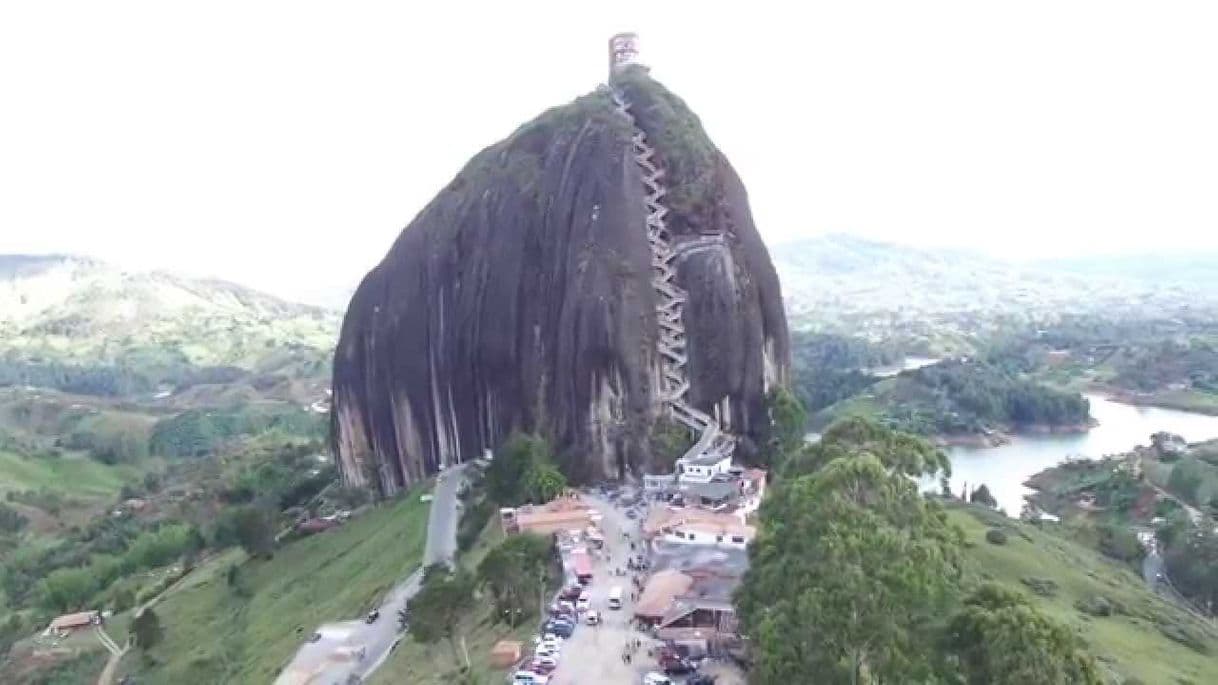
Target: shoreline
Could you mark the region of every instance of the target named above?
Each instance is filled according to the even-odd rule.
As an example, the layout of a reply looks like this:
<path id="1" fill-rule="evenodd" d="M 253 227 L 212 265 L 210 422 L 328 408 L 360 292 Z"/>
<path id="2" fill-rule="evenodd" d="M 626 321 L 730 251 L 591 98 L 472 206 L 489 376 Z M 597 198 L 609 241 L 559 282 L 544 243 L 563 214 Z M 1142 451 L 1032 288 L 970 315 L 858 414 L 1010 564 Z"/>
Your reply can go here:
<path id="1" fill-rule="evenodd" d="M 1099 425 L 1097 420 L 1089 417 L 1087 423 L 1058 425 L 1042 424 L 1030 424 L 996 430 L 985 433 L 961 434 L 937 434 L 930 438 L 935 445 L 941 447 L 957 447 L 990 448 L 1010 444 L 1015 437 L 1029 435 L 1075 434 L 1084 433 Z"/>
<path id="2" fill-rule="evenodd" d="M 1088 386 L 1088 391 L 1101 395 L 1109 401 L 1132 406 L 1151 407 L 1196 413 L 1211 416 L 1218 416 L 1218 406 L 1198 405 L 1183 399 L 1178 400 L 1168 397 L 1162 397 L 1160 393 L 1148 393 L 1129 390 L 1098 384 L 1092 384 Z"/>

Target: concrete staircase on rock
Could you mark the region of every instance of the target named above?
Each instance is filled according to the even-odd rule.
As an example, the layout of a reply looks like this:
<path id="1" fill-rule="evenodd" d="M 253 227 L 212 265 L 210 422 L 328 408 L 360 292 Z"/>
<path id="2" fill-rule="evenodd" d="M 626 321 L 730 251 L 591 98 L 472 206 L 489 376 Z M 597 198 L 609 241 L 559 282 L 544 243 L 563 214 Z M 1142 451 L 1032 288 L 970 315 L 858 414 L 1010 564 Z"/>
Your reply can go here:
<path id="1" fill-rule="evenodd" d="M 648 144 L 646 135 L 630 112 L 631 105 L 619 90 L 611 88 L 611 95 L 619 113 L 630 123 L 632 130 L 632 150 L 635 161 L 642 172 L 647 213 L 645 225 L 651 254 L 652 285 L 657 297 L 656 311 L 660 334 L 657 345 L 662 367 L 661 399 L 670 416 L 699 436 L 696 442 L 681 458 L 686 461 L 707 458 L 718 460 L 731 455 L 736 445 L 735 437 L 720 430 L 717 420 L 688 403 L 690 384 L 686 368 L 688 361 L 683 311 L 687 293 L 676 285 L 673 265 L 677 255 L 689 249 L 697 249 L 712 244 L 723 244 L 723 236 L 704 236 L 687 242 L 674 249 L 665 220 L 668 210 L 662 201 L 667 192 L 663 183 L 664 171 L 653 161 L 654 149 Z"/>

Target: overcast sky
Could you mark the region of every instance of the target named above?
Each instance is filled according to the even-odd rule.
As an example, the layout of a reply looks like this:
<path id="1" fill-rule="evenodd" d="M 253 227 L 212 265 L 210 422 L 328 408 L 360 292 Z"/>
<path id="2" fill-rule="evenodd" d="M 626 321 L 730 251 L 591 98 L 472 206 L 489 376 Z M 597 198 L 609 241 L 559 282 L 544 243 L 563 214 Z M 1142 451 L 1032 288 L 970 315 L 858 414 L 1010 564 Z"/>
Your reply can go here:
<path id="1" fill-rule="evenodd" d="M 144 267 L 223 277 L 294 298 L 331 300 L 379 260 L 397 233 L 474 153 L 544 109 L 593 89 L 606 76 L 606 39 L 617 30 L 638 30 L 651 73 L 688 101 L 747 184 L 759 229 L 770 244 L 832 231 L 880 239 L 968 248 L 1021 257 L 1218 247 L 1218 2 L 885 2 L 787 3 L 804 9 L 772 9 L 764 2 L 351 3 L 46 1 L 0 4 L 0 252 L 73 252 Z"/>

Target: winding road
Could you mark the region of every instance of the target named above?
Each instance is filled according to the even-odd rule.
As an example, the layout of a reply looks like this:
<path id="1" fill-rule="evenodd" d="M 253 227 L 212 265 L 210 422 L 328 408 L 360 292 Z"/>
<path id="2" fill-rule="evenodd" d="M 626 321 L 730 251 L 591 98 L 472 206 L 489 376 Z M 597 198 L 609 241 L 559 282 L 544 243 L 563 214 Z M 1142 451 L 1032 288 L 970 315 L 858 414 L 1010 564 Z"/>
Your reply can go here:
<path id="1" fill-rule="evenodd" d="M 344 685 L 365 680 L 387 659 L 399 638 L 397 612 L 418 592 L 421 585 L 423 568 L 434 563 L 452 563 L 456 550 L 456 533 L 459 520 L 458 494 L 465 479 L 464 464 L 443 471 L 437 480 L 429 513 L 428 532 L 422 566 L 389 591 L 379 605 L 380 618 L 371 624 L 359 619 L 326 624 L 316 629 L 322 639 L 302 645 L 290 663 L 275 681 L 275 685 Z M 364 652 L 361 657 L 354 653 L 362 648 Z"/>

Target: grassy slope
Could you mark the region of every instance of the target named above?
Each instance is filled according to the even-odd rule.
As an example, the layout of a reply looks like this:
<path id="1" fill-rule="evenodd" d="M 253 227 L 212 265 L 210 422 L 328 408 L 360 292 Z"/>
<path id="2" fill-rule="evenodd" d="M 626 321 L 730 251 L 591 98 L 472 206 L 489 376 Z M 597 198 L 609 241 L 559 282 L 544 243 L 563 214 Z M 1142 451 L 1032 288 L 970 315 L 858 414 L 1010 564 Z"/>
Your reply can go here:
<path id="1" fill-rule="evenodd" d="M 1218 638 L 1214 632 L 1206 634 L 1200 621 L 1153 595 L 1133 569 L 1109 560 L 1092 551 L 1030 525 L 994 518 L 1013 531 L 1006 545 L 998 546 L 985 542 L 984 535 L 988 526 L 977 519 L 1000 515 L 956 508 L 949 512 L 951 520 L 963 529 L 971 546 L 966 554 L 972 578 L 986 578 L 1011 586 L 1029 596 L 1042 611 L 1079 632 L 1110 674 L 1119 674 L 1121 678 L 1136 677 L 1147 683 L 1218 682 Z M 1162 625 L 1181 625 L 1204 637 L 1209 653 L 1203 654 L 1167 638 L 1158 628 Z M 1093 618 L 1074 609 L 1075 601 L 1101 595 L 1123 609 L 1109 617 Z M 1020 580 L 1032 577 L 1053 579 L 1060 587 L 1056 596 L 1049 598 L 1033 595 Z"/>
<path id="2" fill-rule="evenodd" d="M 269 683 L 300 645 L 299 625 L 307 632 L 322 622 L 355 616 L 420 563 L 426 536 L 428 504 L 420 502 L 417 489 L 395 503 L 378 508 L 338 529 L 292 543 L 278 550 L 271 561 L 251 560 L 242 566 L 244 581 L 253 593 L 247 598 L 236 596 L 227 585 L 224 574 L 230 561 L 214 562 L 194 581 L 163 601 L 155 608 L 165 629 L 165 641 L 151 651 L 156 663 L 149 666 L 133 656 L 125 662 L 126 671 L 136 674 L 140 683 L 234 682 Z"/>
<path id="3" fill-rule="evenodd" d="M 67 455 L 61 458 L 26 458 L 12 452 L 0 451 L 0 494 L 12 491 L 47 488 L 64 495 L 88 498 L 113 498 L 124 483 L 135 480 L 144 470 L 132 465 L 106 465 L 82 455 Z"/>
<path id="4" fill-rule="evenodd" d="M 408 637 L 370 680 L 371 685 L 395 685 L 399 683 L 410 683 L 414 684 L 455 682 L 456 663 L 446 642 L 424 646 Z M 475 610 L 462 624 L 461 633 L 465 639 L 473 672 L 484 682 L 498 682 L 503 672 L 491 668 L 488 662 L 490 650 L 494 643 L 503 639 L 528 641 L 536 626 L 532 619 L 513 630 L 502 624 L 490 624 L 489 603 L 479 601 Z M 492 547 L 503 539 L 497 517 L 492 517 L 475 545 L 462 557 L 461 563 L 472 570 Z"/>

